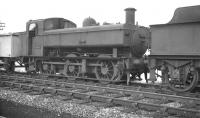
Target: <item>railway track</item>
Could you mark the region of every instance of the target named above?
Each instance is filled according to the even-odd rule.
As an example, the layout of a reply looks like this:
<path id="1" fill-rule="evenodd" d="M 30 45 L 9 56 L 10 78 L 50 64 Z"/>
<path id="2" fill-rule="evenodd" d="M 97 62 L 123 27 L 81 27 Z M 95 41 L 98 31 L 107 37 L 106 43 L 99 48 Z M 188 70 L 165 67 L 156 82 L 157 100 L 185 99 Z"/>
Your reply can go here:
<path id="1" fill-rule="evenodd" d="M 164 84 L 150 84 L 132 81 L 130 82 L 130 86 L 128 86 L 127 87 L 126 82 L 122 81 L 118 81 L 114 82 L 110 80 L 98 80 L 94 78 L 81 77 L 75 78 L 70 76 L 54 75 L 48 75 L 44 74 L 40 75 L 32 75 L 16 72 L 9 75 L 17 76 L 15 75 L 22 77 L 22 76 L 26 78 L 33 78 L 33 76 L 36 80 L 38 79 L 49 80 L 61 82 L 72 83 L 70 82 L 77 83 L 84 83 L 86 84 L 99 86 L 106 87 L 121 88 L 131 90 L 138 90 L 148 92 L 163 93 L 167 94 L 183 96 L 196 97 L 200 96 L 200 95 L 199 91 L 193 92 L 194 93 L 188 92 L 177 92 L 173 91 L 168 88 L 168 85 Z M 4 74 L 6 74 L 5 71 Z"/>
<path id="2" fill-rule="evenodd" d="M 53 94 L 65 96 L 69 99 L 73 99 L 73 98 L 86 100 L 87 102 L 91 102 L 95 101 L 109 104 L 118 105 L 129 107 L 136 109 L 143 109 L 148 111 L 152 111 L 164 116 L 169 115 L 174 115 L 180 117 L 200 117 L 200 99 L 198 96 L 194 97 L 194 96 L 190 97 L 182 95 L 164 94 L 153 92 L 148 92 L 141 89 L 132 89 L 132 90 L 125 88 L 113 87 L 93 85 L 93 84 L 89 85 L 77 83 L 56 81 L 51 79 L 45 78 L 41 79 L 31 78 L 21 76 L 17 76 L 1 75 L 1 82 L 0 82 L 2 87 L 6 87 L 17 88 L 26 92 L 30 92 L 35 91 L 39 92 L 41 94 Z"/>
<path id="3" fill-rule="evenodd" d="M 155 91 L 153 92 L 160 91 L 170 93 L 174 92 L 170 90 L 169 91 L 168 85 L 160 84 L 141 83 L 140 81 L 138 82 L 134 81 L 130 81 L 130 86 L 126 86 L 127 84 L 125 80 L 121 80 L 115 81 L 103 79 L 101 80 L 97 80 L 96 78 L 80 77 L 68 76 L 60 75 L 56 75 L 42 74 L 41 76 L 39 75 L 34 74 L 34 75 L 27 74 L 25 73 L 15 72 L 13 73 L 9 73 L 9 75 L 17 76 L 15 75 L 26 77 L 26 78 L 33 77 L 40 79 L 40 78 L 45 79 L 48 77 L 48 81 L 50 79 L 56 81 L 71 82 L 71 81 L 76 82 L 84 82 L 86 84 L 90 84 L 94 85 L 94 84 L 102 86 L 112 86 L 117 88 L 132 89 L 137 89 L 145 91 Z M 2 74 L 6 74 L 6 72 L 4 71 L 0 71 Z"/>
<path id="4" fill-rule="evenodd" d="M 112 81 L 114 80 L 109 80 L 105 79 L 97 80 L 96 78 L 92 78 L 85 76 L 77 77 L 73 76 L 69 76 L 57 74 L 29 74 L 15 71 L 15 72 L 10 73 L 8 74 L 15 75 L 30 77 L 37 76 L 41 77 L 40 75 L 44 76 L 42 78 L 45 76 L 48 77 L 53 77 L 56 81 L 57 79 L 58 78 L 63 78 L 63 80 L 70 80 L 68 79 L 75 81 L 81 80 L 89 82 L 92 82 L 92 84 L 97 83 L 99 83 L 103 85 L 105 84 L 112 85 L 116 86 L 116 84 L 124 85 L 122 86 L 118 86 L 119 88 L 134 89 L 142 89 L 142 90 L 151 92 L 152 91 L 156 92 L 156 91 L 160 92 L 160 91 L 168 93 L 178 94 L 181 92 L 176 92 L 170 89 L 168 85 L 169 84 L 153 83 L 149 83 L 141 82 L 141 80 L 137 81 L 137 80 L 130 81 L 129 86 L 127 86 L 126 79 L 118 80 Z M 197 85 L 195 91 L 195 92 L 199 94 L 194 94 L 196 95 L 200 94 L 200 85 Z M 191 94 L 191 92 L 184 92 L 185 95 Z M 0 70 L 0 72 L 5 74 L 8 72 Z M 141 77 L 140 79 L 142 79 Z M 62 79 L 58 79 L 60 80 Z M 183 94 L 182 92 L 181 94 Z"/>

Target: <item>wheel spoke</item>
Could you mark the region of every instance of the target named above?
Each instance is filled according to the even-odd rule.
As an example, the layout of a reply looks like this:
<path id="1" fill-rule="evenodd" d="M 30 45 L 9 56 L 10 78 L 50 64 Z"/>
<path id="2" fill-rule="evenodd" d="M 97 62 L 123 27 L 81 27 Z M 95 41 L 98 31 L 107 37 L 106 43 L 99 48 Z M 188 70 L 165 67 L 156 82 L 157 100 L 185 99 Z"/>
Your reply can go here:
<path id="1" fill-rule="evenodd" d="M 95 74 L 97 79 L 101 79 L 112 80 L 114 77 L 114 66 L 112 61 L 106 60 L 102 60 L 96 63 L 103 65 L 99 67 L 100 66 L 95 67 Z"/>
<path id="2" fill-rule="evenodd" d="M 113 74 L 114 70 L 108 70 L 108 72 L 112 72 Z"/>
<path id="3" fill-rule="evenodd" d="M 106 79 L 110 80 L 110 78 L 108 74 L 106 75 Z"/>
<path id="4" fill-rule="evenodd" d="M 111 65 L 106 68 L 110 69 L 113 69 L 113 66 Z"/>
<path id="5" fill-rule="evenodd" d="M 109 72 L 108 75 L 111 79 L 112 75 L 111 72 L 110 74 Z"/>

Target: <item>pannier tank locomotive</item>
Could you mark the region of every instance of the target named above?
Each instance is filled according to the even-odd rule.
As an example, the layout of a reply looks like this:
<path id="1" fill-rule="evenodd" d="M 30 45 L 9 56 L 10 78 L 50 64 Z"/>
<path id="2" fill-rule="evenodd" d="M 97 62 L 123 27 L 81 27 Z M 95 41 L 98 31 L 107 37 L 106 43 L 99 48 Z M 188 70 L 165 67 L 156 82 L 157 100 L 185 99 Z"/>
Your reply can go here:
<path id="1" fill-rule="evenodd" d="M 106 24 L 101 26 L 93 19 L 89 17 L 85 19 L 83 23 L 83 27 L 77 28 L 75 23 L 72 22 L 63 18 L 52 18 L 35 20 L 31 20 L 27 22 L 25 32 L 18 33 L 14 34 L 19 36 L 21 43 L 16 43 L 19 44 L 16 49 L 20 50 L 17 55 L 12 55 L 10 59 L 6 58 L 2 58 L 6 65 L 7 70 L 14 71 L 14 62 L 18 62 L 20 66 L 25 66 L 27 72 L 33 72 L 47 74 L 60 74 L 64 76 L 77 78 L 80 77 L 90 77 L 95 78 L 98 80 L 102 80 L 117 81 L 122 79 L 122 76 L 125 76 L 125 80 L 130 81 L 130 74 L 133 77 L 139 75 L 147 70 L 147 63 L 146 58 L 142 58 L 147 49 L 149 44 L 150 36 L 150 32 L 148 28 L 141 26 L 135 25 L 135 11 L 134 7 L 125 9 L 126 15 L 126 20 L 124 24 Z"/>

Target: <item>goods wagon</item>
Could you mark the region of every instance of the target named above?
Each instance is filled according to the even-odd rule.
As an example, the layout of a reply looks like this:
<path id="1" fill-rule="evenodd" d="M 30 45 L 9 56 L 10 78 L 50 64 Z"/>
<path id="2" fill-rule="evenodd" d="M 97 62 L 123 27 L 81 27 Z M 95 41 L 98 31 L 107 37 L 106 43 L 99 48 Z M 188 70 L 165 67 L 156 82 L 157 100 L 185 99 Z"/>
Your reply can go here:
<path id="1" fill-rule="evenodd" d="M 7 70 L 14 70 L 14 68 L 16 57 L 22 56 L 23 54 L 23 48 L 22 48 L 23 46 L 22 41 L 18 34 L 13 34 L 15 33 L 11 34 L 11 33 L 9 34 L 1 34 L 0 37 L 0 68 L 3 68 Z"/>
<path id="2" fill-rule="evenodd" d="M 21 53 L 22 48 L 21 47 L 21 41 L 19 37 L 17 36 L 19 35 L 11 34 L 1 34 L 0 37 L 0 57 L 15 57 L 23 55 Z"/>
<path id="3" fill-rule="evenodd" d="M 164 82 L 168 83 L 171 88 L 177 91 L 187 91 L 191 90 L 198 84 L 199 80 L 200 55 L 200 47 L 199 49 L 200 43 L 200 6 L 192 6 L 190 7 L 184 7 L 176 9 L 176 10 L 172 19 L 169 23 L 165 24 L 151 25 L 151 39 L 152 37 L 151 48 L 150 58 L 151 80 L 155 80 L 156 76 L 155 75 L 155 70 L 162 70 L 162 77 Z"/>

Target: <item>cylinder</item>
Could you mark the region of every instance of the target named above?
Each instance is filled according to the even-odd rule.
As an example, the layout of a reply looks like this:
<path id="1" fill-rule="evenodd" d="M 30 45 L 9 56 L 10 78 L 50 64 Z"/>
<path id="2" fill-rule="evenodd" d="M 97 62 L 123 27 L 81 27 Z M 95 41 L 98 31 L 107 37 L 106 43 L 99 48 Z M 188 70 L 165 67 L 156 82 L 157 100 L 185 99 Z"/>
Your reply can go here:
<path id="1" fill-rule="evenodd" d="M 135 25 L 135 13 L 136 9 L 134 8 L 127 8 L 125 9 L 126 13 L 126 24 L 130 24 Z"/>

